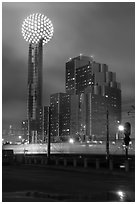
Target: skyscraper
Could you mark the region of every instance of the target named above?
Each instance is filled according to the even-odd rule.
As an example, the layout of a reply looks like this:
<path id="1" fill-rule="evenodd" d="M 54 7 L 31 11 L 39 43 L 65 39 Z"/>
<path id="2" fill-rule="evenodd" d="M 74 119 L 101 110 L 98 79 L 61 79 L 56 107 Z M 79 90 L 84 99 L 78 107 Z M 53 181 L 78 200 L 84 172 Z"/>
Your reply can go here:
<path id="1" fill-rule="evenodd" d="M 89 57 L 81 55 L 79 56 L 69 60 L 66 64 L 66 92 L 70 94 L 78 94 L 84 92 L 84 91 L 87 86 L 92 86 L 90 85 L 94 82 L 93 81 L 91 70 L 91 66 L 93 62 L 93 58 L 91 57 Z"/>
<path id="2" fill-rule="evenodd" d="M 121 120 L 121 95 L 120 84 L 116 80 L 116 74 L 112 72 L 108 71 L 108 66 L 105 64 L 98 63 L 93 60 L 93 58 L 84 56 L 79 56 L 70 60 L 66 64 L 66 92 L 71 94 L 71 101 L 70 130 L 70 134 L 74 136 L 78 134 L 87 136 L 88 138 L 100 140 L 105 139 L 106 132 L 107 114 L 107 110 L 109 114 L 109 119 L 110 139 L 114 140 L 117 129 L 117 122 Z"/>
<path id="3" fill-rule="evenodd" d="M 77 94 L 84 93 L 86 87 L 90 87 L 94 85 L 108 85 L 111 81 L 111 87 L 113 82 L 115 83 L 116 81 L 116 74 L 108 71 L 108 66 L 105 64 L 98 63 L 94 61 L 92 56 L 90 57 L 82 55 L 79 56 L 71 59 L 66 63 L 66 92 L 72 94 Z M 118 82 L 117 85 L 118 86 L 119 86 Z"/>
<path id="4" fill-rule="evenodd" d="M 53 26 L 50 20 L 45 16 L 41 14 L 36 13 L 29 16 L 25 19 L 22 25 L 22 33 L 25 40 L 29 42 L 29 47 L 28 68 L 28 80 L 27 107 L 27 115 L 28 123 L 29 143 L 37 143 L 41 140 L 42 136 L 42 125 L 41 127 L 42 121 L 42 69 L 43 47 L 44 43 L 45 44 L 52 38 L 53 34 Z"/>

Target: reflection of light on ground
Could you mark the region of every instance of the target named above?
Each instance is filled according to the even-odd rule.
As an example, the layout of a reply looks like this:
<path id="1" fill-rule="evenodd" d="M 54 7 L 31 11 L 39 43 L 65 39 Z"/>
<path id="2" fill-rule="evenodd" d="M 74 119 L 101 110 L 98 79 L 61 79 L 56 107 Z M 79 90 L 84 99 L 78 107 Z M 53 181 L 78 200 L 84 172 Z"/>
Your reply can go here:
<path id="1" fill-rule="evenodd" d="M 120 168 L 125 168 L 125 165 L 120 165 Z"/>
<path id="2" fill-rule="evenodd" d="M 101 144 L 88 144 L 74 143 L 73 145 L 69 143 L 51 143 L 51 153 L 74 153 L 99 154 L 105 154 L 106 152 L 106 145 L 105 143 Z M 15 154 L 25 154 L 38 153 L 36 154 L 43 153 L 47 153 L 47 144 L 28 144 L 14 145 L 10 144 L 12 145 L 3 145 L 3 149 L 13 149 Z M 125 150 L 123 148 L 120 143 L 113 145 L 110 142 L 110 154 L 125 154 Z M 135 154 L 134 147 L 133 145 L 131 150 L 131 148 L 129 148 L 129 154 Z"/>
<path id="3" fill-rule="evenodd" d="M 84 147 L 87 145 L 84 144 L 80 146 Z"/>
<path id="4" fill-rule="evenodd" d="M 118 191 L 117 193 L 118 197 L 119 195 L 120 201 L 124 201 L 125 193 L 121 191 Z"/>

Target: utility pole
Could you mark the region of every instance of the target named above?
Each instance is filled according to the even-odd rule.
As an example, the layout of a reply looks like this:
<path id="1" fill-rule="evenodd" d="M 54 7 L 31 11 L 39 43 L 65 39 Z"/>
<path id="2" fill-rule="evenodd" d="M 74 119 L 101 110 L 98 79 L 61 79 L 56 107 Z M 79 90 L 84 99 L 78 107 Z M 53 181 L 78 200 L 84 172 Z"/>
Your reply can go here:
<path id="1" fill-rule="evenodd" d="M 106 158 L 108 163 L 109 159 L 109 113 L 107 109 L 107 122 L 106 120 L 107 124 L 106 126 L 107 128 L 107 132 L 106 145 Z"/>
<path id="2" fill-rule="evenodd" d="M 48 108 L 48 135 L 47 148 L 47 157 L 49 163 L 50 157 L 50 117 L 51 111 L 49 106 Z"/>
<path id="3" fill-rule="evenodd" d="M 124 142 L 126 147 L 125 151 L 126 150 L 125 154 L 126 152 L 126 160 L 128 160 L 128 149 L 129 143 L 131 140 L 129 136 L 130 136 L 131 132 L 131 124 L 128 122 L 126 122 L 124 126 L 124 136 L 125 134 Z"/>
<path id="4" fill-rule="evenodd" d="M 128 160 L 128 146 L 126 144 L 125 148 L 125 152 L 126 160 Z"/>
<path id="5" fill-rule="evenodd" d="M 45 122 L 44 117 L 45 116 L 44 112 L 44 108 L 43 106 L 42 113 L 42 143 L 46 142 L 45 141 L 45 126 L 44 128 L 45 124 L 44 126 Z"/>

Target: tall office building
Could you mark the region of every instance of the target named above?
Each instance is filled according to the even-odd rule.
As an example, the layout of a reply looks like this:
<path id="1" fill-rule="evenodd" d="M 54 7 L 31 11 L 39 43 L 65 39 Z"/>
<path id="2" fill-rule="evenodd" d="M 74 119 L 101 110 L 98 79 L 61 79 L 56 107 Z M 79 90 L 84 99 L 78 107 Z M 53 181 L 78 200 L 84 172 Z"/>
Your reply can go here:
<path id="1" fill-rule="evenodd" d="M 50 97 L 50 108 L 51 112 L 50 115 L 50 132 L 52 140 L 57 141 L 64 141 L 68 140 L 68 136 L 70 135 L 70 95 L 65 93 L 55 93 L 57 94 L 52 94 Z"/>
<path id="2" fill-rule="evenodd" d="M 93 78 L 92 80 L 91 69 L 91 65 L 93 61 L 92 57 L 81 56 L 81 55 L 77 57 L 69 60 L 66 64 L 66 92 L 70 94 L 78 94 L 82 92 L 84 92 L 85 87 L 92 84 Z"/>
<path id="3" fill-rule="evenodd" d="M 100 140 L 105 139 L 106 134 L 107 116 L 107 112 L 108 110 L 109 124 L 109 129 L 110 139 L 114 140 L 117 129 L 118 121 L 121 122 L 121 95 L 120 84 L 116 80 L 116 74 L 112 72 L 108 71 L 108 66 L 105 64 L 98 63 L 94 61 L 92 57 L 79 56 L 70 60 L 66 63 L 66 93 L 72 94 L 71 99 L 71 105 L 70 128 L 70 135 L 76 136 L 77 134 L 84 135 L 88 138 Z"/>
<path id="4" fill-rule="evenodd" d="M 66 64 L 66 92 L 72 94 L 77 94 L 84 93 L 86 87 L 90 87 L 94 85 L 108 85 L 111 81 L 111 87 L 114 81 L 115 84 L 116 80 L 116 74 L 108 71 L 108 66 L 105 64 L 98 63 L 93 60 L 93 57 L 90 57 L 81 55 L 79 56 L 69 60 Z M 119 87 L 119 85 L 117 82 L 117 87 Z"/>
<path id="5" fill-rule="evenodd" d="M 90 88 L 87 88 L 84 93 L 77 95 L 72 95 L 71 98 L 71 106 L 70 127 L 70 133 L 73 137 L 77 137 L 78 135 L 82 138 L 84 134 L 87 138 L 87 140 L 106 140 L 107 128 L 107 123 L 108 123 L 110 140 L 115 140 L 118 124 L 121 120 L 121 94 L 120 90 L 115 90 L 112 88 L 104 87 L 104 91 L 103 89 L 102 91 L 100 86 L 100 93 L 96 91 L 96 87 L 94 86 Z M 107 113 L 108 115 L 108 122 L 107 120 Z M 108 92 L 109 89 L 109 94 Z"/>

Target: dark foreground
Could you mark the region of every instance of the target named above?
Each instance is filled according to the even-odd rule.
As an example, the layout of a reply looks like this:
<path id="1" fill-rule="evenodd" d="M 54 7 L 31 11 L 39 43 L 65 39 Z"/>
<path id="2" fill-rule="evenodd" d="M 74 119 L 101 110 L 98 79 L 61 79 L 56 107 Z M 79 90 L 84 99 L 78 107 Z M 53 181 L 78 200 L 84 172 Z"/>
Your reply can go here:
<path id="1" fill-rule="evenodd" d="M 112 172 L 97 170 L 76 169 L 72 168 L 54 167 L 46 166 L 46 167 L 31 165 L 14 165 L 12 166 L 3 166 L 2 173 L 2 188 L 3 192 L 2 199 L 3 202 L 30 202 L 42 202 L 46 201 L 57 202 L 67 201 L 88 202 L 101 201 L 99 202 L 112 201 L 125 201 L 134 202 L 135 200 L 134 196 L 135 188 L 135 179 L 134 172 L 127 173 L 125 172 Z"/>

